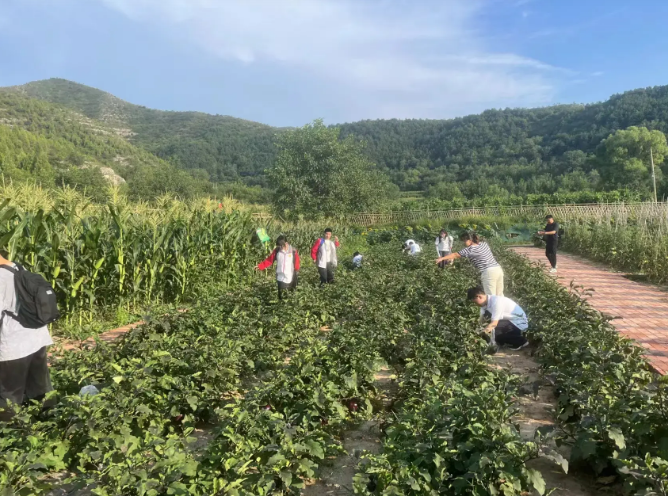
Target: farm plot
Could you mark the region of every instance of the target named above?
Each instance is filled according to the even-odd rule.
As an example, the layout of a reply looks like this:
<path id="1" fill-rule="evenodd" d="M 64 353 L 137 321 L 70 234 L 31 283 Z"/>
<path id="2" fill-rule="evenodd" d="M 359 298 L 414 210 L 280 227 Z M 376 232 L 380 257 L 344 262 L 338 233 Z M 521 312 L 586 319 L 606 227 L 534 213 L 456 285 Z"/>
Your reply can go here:
<path id="1" fill-rule="evenodd" d="M 540 472 L 527 467 L 527 461 L 541 457 L 565 464 L 549 446 L 549 434 L 526 441 L 515 424 L 520 377 L 490 366 L 476 328 L 477 311 L 464 301 L 465 290 L 475 281 L 475 275 L 464 263 L 449 271 L 436 271 L 428 257 L 421 260 L 401 258 L 394 247 L 379 244 L 369 251 L 362 271 L 341 271 L 336 285 L 317 289 L 315 274 L 303 276 L 302 286 L 285 302 L 277 303 L 274 283 L 257 283 L 252 289 L 213 296 L 183 315 L 165 317 L 135 330 L 115 345 L 102 345 L 85 352 L 68 354 L 54 364 L 53 379 L 60 396 L 55 407 L 43 412 L 36 404 L 20 410 L 11 422 L 0 425 L 0 488 L 11 494 L 49 494 L 54 488 L 76 494 L 116 495 L 213 494 L 243 495 L 298 494 L 324 474 L 344 448 L 342 433 L 352 425 L 375 417 L 381 426 L 382 452 L 363 456 L 352 486 L 357 494 L 517 494 L 546 491 Z M 374 378 L 380 368 L 392 368 L 400 385 L 387 403 Z M 81 398 L 77 393 L 82 385 L 96 384 L 101 394 Z M 195 433 L 203 429 L 207 434 L 195 442 Z"/>

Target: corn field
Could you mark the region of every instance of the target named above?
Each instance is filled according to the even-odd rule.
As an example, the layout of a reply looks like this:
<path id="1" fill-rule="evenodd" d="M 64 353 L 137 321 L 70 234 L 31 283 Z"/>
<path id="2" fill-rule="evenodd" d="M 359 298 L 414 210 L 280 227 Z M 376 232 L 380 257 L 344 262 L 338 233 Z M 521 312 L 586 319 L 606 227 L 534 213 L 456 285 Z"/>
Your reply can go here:
<path id="1" fill-rule="evenodd" d="M 57 291 L 60 306 L 67 320 L 78 318 L 79 323 L 92 320 L 96 309 L 125 307 L 129 309 L 148 302 L 174 303 L 192 297 L 204 280 L 227 285 L 249 275 L 260 248 L 253 246 L 254 224 L 251 214 L 233 209 L 234 205 L 222 205 L 209 199 L 189 205 L 170 198 L 159 199 L 155 205 L 130 204 L 118 194 L 105 205 L 93 205 L 75 191 L 66 189 L 52 193 L 28 186 L 18 189 L 5 186 L 0 204 L 0 247 L 5 250 L 8 258 L 45 277 Z"/>

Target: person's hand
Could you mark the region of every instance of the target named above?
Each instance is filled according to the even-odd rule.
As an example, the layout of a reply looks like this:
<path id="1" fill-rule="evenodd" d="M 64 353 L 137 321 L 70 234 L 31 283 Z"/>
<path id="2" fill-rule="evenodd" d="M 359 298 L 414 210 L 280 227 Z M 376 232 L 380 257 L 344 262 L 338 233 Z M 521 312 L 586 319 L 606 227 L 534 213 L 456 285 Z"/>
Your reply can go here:
<path id="1" fill-rule="evenodd" d="M 335 236 L 335 242 L 339 242 L 338 236 Z"/>
<path id="2" fill-rule="evenodd" d="M 545 233 L 545 231 L 538 231 L 539 236 L 540 235 L 544 235 Z"/>
<path id="3" fill-rule="evenodd" d="M 437 264 L 443 261 L 442 258 L 439 258 L 435 260 L 435 264 L 436 262 Z"/>

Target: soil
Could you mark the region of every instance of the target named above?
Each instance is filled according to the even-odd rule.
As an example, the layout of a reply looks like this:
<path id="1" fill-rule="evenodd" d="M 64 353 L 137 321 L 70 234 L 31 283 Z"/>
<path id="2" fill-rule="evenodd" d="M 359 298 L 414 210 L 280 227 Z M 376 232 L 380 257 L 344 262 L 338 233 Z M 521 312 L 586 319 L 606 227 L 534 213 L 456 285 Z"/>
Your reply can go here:
<path id="1" fill-rule="evenodd" d="M 555 415 L 557 402 L 554 387 L 541 376 L 539 364 L 531 357 L 532 352 L 531 348 L 525 348 L 519 351 L 513 351 L 503 348 L 489 358 L 495 367 L 507 369 L 523 378 L 522 394 L 519 398 L 519 415 L 514 419 L 520 428 L 520 434 L 523 439 L 528 441 L 533 440 L 536 430 L 542 426 L 552 426 L 556 424 Z M 571 470 L 565 474 L 560 466 L 545 458 L 529 461 L 526 465 L 541 472 L 546 484 L 546 493 L 555 496 L 593 496 L 601 493 L 593 478 L 588 474 Z M 570 450 L 566 447 L 557 448 L 553 445 L 552 447 L 568 460 L 570 456 Z"/>
<path id="2" fill-rule="evenodd" d="M 340 496 L 353 494 L 353 479 L 356 474 L 361 455 L 365 453 L 378 454 L 381 450 L 381 440 L 380 423 L 378 419 L 364 421 L 351 427 L 343 433 L 342 440 L 346 453 L 337 457 L 319 469 L 318 478 L 312 485 L 308 485 L 302 492 L 302 496 Z M 392 403 L 393 394 L 399 389 L 396 381 L 389 368 L 383 367 L 375 376 L 375 383 L 381 394 L 380 401 L 384 408 L 388 408 Z"/>

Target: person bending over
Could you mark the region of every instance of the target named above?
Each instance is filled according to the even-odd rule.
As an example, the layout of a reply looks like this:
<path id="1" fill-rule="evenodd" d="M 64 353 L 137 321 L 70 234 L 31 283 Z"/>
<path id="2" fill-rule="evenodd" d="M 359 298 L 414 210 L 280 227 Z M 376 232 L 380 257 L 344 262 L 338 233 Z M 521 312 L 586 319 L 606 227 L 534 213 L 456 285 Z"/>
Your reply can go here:
<path id="1" fill-rule="evenodd" d="M 518 350 L 527 346 L 528 342 L 524 334 L 528 328 L 528 321 L 524 310 L 515 302 L 509 298 L 503 296 L 489 295 L 480 287 L 475 287 L 468 290 L 467 298 L 481 308 L 481 319 L 488 314 L 492 321 L 486 326 L 485 331 L 491 338 L 491 344 L 495 350 L 500 346 L 507 346 L 514 350 Z"/>
<path id="2" fill-rule="evenodd" d="M 295 289 L 297 285 L 300 266 L 300 261 L 298 252 L 287 241 L 286 237 L 282 235 L 276 239 L 276 247 L 269 256 L 264 261 L 257 265 L 256 269 L 263 270 L 269 268 L 276 261 L 276 276 L 278 291 L 278 297 L 279 301 L 283 299 L 283 293 L 286 291 L 291 291 Z"/>
<path id="3" fill-rule="evenodd" d="M 358 269 L 362 267 L 363 256 L 359 252 L 355 252 L 353 256 L 352 262 L 352 266 L 353 270 Z"/>
<path id="4" fill-rule="evenodd" d="M 504 290 L 504 272 L 496 260 L 488 244 L 481 240 L 476 233 L 465 232 L 460 237 L 466 247 L 458 252 L 437 259 L 436 263 L 458 259 L 463 257 L 469 259 L 474 266 L 480 271 L 482 284 L 486 294 L 503 296 Z"/>

